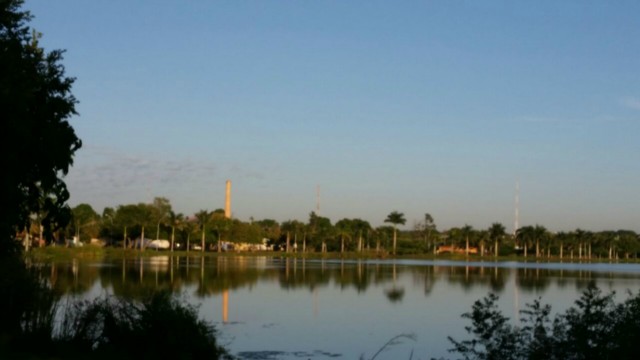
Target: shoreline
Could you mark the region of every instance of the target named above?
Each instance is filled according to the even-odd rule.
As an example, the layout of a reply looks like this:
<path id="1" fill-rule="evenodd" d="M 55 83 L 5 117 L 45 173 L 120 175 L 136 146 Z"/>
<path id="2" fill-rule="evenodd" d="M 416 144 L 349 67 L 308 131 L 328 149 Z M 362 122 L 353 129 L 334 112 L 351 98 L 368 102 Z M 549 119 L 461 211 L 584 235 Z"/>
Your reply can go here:
<path id="1" fill-rule="evenodd" d="M 478 263 L 490 262 L 497 263 L 515 262 L 521 264 L 550 264 L 554 263 L 563 264 L 640 264 L 640 259 L 614 259 L 602 258 L 583 259 L 554 256 L 548 257 L 527 257 L 510 255 L 506 256 L 480 256 L 474 253 L 468 256 L 457 254 L 452 255 L 414 254 L 392 255 L 388 253 L 371 251 L 360 253 L 356 252 L 334 253 L 319 253 L 315 252 L 299 253 L 287 253 L 279 251 L 244 251 L 240 252 L 234 251 L 222 252 L 204 251 L 184 251 L 156 250 L 122 249 L 89 245 L 84 247 L 74 248 L 49 246 L 41 248 L 33 248 L 28 252 L 23 253 L 23 258 L 39 261 L 63 260 L 77 258 L 128 258 L 151 257 L 161 255 L 201 257 L 258 257 L 262 256 L 303 259 L 348 260 L 409 260 L 448 261 Z"/>

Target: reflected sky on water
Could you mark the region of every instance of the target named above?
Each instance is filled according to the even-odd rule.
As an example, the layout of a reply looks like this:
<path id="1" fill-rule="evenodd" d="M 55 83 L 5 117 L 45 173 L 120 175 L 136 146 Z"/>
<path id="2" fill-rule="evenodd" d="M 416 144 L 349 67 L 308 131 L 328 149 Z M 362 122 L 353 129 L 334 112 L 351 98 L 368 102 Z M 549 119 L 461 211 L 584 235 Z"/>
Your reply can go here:
<path id="1" fill-rule="evenodd" d="M 405 339 L 378 355 L 377 359 L 410 358 L 412 350 L 414 359 L 448 356 L 448 335 L 458 339 L 465 338 L 464 326 L 468 324 L 460 315 L 470 310 L 472 303 L 493 291 L 500 296 L 500 307 L 506 315 L 517 321 L 519 310 L 539 297 L 556 311 L 565 311 L 592 280 L 604 291 L 616 290 L 618 300 L 625 299 L 627 290 L 637 292 L 640 287 L 640 265 L 630 264 L 545 263 L 432 261 L 420 260 L 330 260 L 265 257 L 211 257 L 160 255 L 142 258 L 87 260 L 36 265 L 54 288 L 67 295 L 87 299 L 106 294 L 114 294 L 138 300 L 156 289 L 166 289 L 181 295 L 190 302 L 197 305 L 202 316 L 216 324 L 222 341 L 236 354 L 253 359 L 326 359 L 333 358 L 356 359 L 361 355 L 368 359 L 390 339 L 401 334 L 414 334 L 417 340 Z"/>

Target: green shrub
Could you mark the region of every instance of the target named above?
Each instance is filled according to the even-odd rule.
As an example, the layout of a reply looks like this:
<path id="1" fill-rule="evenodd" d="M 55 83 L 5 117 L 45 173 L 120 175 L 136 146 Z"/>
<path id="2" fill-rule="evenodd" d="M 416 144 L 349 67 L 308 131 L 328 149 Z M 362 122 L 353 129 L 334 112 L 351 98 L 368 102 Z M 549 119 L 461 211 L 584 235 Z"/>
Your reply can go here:
<path id="1" fill-rule="evenodd" d="M 550 320 L 551 309 L 550 305 L 542 305 L 538 299 L 521 311 L 523 327 L 512 326 L 496 305 L 498 298 L 496 294 L 491 294 L 473 304 L 471 312 L 461 315 L 471 320 L 471 325 L 464 328 L 472 339 L 458 341 L 449 337 L 454 347 L 449 351 L 462 355 L 464 359 L 498 359 L 502 360 L 517 359 L 543 359 L 547 360 L 562 359 L 637 359 L 637 345 L 640 338 L 640 292 L 634 296 L 630 295 L 626 301 L 620 304 L 614 302 L 615 292 L 604 295 L 592 282 L 570 309 Z"/>
<path id="2" fill-rule="evenodd" d="M 0 298 L 0 359 L 107 359 L 111 360 L 144 359 L 222 359 L 230 357 L 225 348 L 217 344 L 215 330 L 212 325 L 198 318 L 197 309 L 167 292 L 156 292 L 141 303 L 114 297 L 102 297 L 92 301 L 72 301 L 65 307 L 60 306 L 58 297 L 52 289 L 18 258 L 9 256 L 0 260 L 0 288 L 3 294 Z"/>
<path id="3" fill-rule="evenodd" d="M 213 326 L 198 317 L 196 308 L 178 300 L 168 292 L 157 292 L 141 303 L 114 297 L 100 298 L 92 302 L 76 303 L 68 313 L 57 335 L 58 350 L 67 355 L 73 353 L 77 355 L 91 354 L 92 358 L 109 359 L 200 359 L 204 358 L 211 359 L 229 358 L 227 351 L 217 344 Z"/>

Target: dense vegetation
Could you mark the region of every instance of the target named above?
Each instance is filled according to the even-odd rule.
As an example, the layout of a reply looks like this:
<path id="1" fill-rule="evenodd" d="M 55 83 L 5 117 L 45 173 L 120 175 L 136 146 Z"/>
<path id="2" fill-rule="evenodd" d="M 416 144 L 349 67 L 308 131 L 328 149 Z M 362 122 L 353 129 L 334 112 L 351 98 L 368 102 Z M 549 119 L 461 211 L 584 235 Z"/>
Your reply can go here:
<path id="1" fill-rule="evenodd" d="M 229 358 L 226 350 L 216 344 L 215 330 L 212 325 L 198 318 L 196 309 L 176 299 L 169 292 L 154 292 L 141 303 L 114 297 L 99 298 L 91 302 L 81 302 L 73 304 L 73 308 L 67 309 L 66 315 L 57 332 L 54 344 L 47 355 L 57 355 L 63 358 L 85 358 L 89 357 L 104 359 L 151 359 L 168 358 L 172 359 Z"/>
<path id="2" fill-rule="evenodd" d="M 71 210 L 66 203 L 70 196 L 60 175 L 66 174 L 81 143 L 67 119 L 75 114 L 75 99 L 70 92 L 74 79 L 65 77 L 61 51 L 46 52 L 38 46 L 39 35 L 28 27 L 30 13 L 20 10 L 21 0 L 0 0 L 0 106 L 3 110 L 1 141 L 3 151 L 0 218 L 0 358 L 72 358 L 124 359 L 175 358 L 179 359 L 228 357 L 226 351 L 216 343 L 215 332 L 211 325 L 198 319 L 196 310 L 165 293 L 153 294 L 138 302 L 115 298 L 101 298 L 89 303 L 76 303 L 61 309 L 58 293 L 23 262 L 20 245 L 29 248 L 35 238 L 38 244 L 59 243 L 74 235 L 84 240 L 100 237 L 111 243 L 120 238 L 124 247 L 132 245 L 131 240 L 155 229 L 155 238 L 167 238 L 184 243 L 199 235 L 203 250 L 222 241 L 257 243 L 266 238 L 274 245 L 284 245 L 287 252 L 300 243 L 302 251 L 362 251 L 367 248 L 395 252 L 433 252 L 443 243 L 469 252 L 470 247 L 480 247 L 480 254 L 506 254 L 521 250 L 526 257 L 531 250 L 536 256 L 617 257 L 636 257 L 639 247 L 637 234 L 630 231 L 549 233 L 543 226 L 522 227 L 514 237 L 506 235 L 502 224 L 493 224 L 486 230 L 477 231 L 468 226 L 438 232 L 429 214 L 409 232 L 397 233 L 396 226 L 406 222 L 402 213 L 393 210 L 385 221 L 393 225 L 375 228 L 362 219 L 342 219 L 334 224 L 327 218 L 311 213 L 307 224 L 293 219 L 281 224 L 269 219 L 246 222 L 226 218 L 221 211 L 202 211 L 191 217 L 173 213 L 168 199 L 158 198 L 151 204 L 123 205 L 115 209 L 105 209 L 100 216 L 86 203 Z M 494 294 L 476 302 L 471 312 L 463 315 L 473 321 L 468 331 L 474 338 L 461 341 L 451 339 L 455 351 L 468 359 L 575 359 L 632 358 L 640 332 L 640 294 L 616 306 L 611 295 L 604 295 L 591 286 L 576 303 L 577 307 L 551 320 L 549 307 L 536 302 L 524 312 L 523 327 L 512 326 L 496 308 Z"/>
<path id="3" fill-rule="evenodd" d="M 88 204 L 81 204 L 71 209 L 72 220 L 67 227 L 61 228 L 51 242 L 63 243 L 65 239 L 75 236 L 85 243 L 97 238 L 112 246 L 132 248 L 137 238 L 166 239 L 183 249 L 196 243 L 202 251 L 209 249 L 221 249 L 220 242 L 258 244 L 265 241 L 276 249 L 292 252 L 365 252 L 388 253 L 400 255 L 413 254 L 434 254 L 444 252 L 475 256 L 520 256 L 530 258 L 591 259 L 635 259 L 640 251 L 640 237 L 632 230 L 617 230 L 592 232 L 579 229 L 553 233 L 540 225 L 520 227 L 515 234 L 507 234 L 504 225 L 497 223 L 490 224 L 486 229 L 475 229 L 468 225 L 438 231 L 432 216 L 427 213 L 422 221 L 414 223 L 411 230 L 398 230 L 397 226 L 407 223 L 402 212 L 392 211 L 384 221 L 392 226 L 372 227 L 369 222 L 358 218 L 343 218 L 334 223 L 330 219 L 311 212 L 307 221 L 289 220 L 280 223 L 272 219 L 251 220 L 247 222 L 232 218 L 226 218 L 222 209 L 212 211 L 202 210 L 190 216 L 174 212 L 169 199 L 158 197 L 150 203 L 129 204 L 105 209 L 100 215 Z M 40 223 L 34 222 L 29 233 L 31 239 L 37 238 L 40 231 Z M 20 237 L 24 238 L 28 232 L 21 232 Z"/>
<path id="4" fill-rule="evenodd" d="M 91 304 L 79 304 L 67 309 L 59 307 L 59 295 L 48 282 L 24 263 L 16 233 L 25 235 L 22 242 L 28 249 L 31 224 L 38 224 L 38 241 L 55 241 L 54 233 L 68 224 L 71 212 L 66 202 L 70 196 L 61 177 L 66 174 L 81 143 L 67 119 L 75 114 L 76 101 L 70 91 L 74 79 L 65 77 L 61 51 L 46 52 L 38 46 L 39 34 L 29 27 L 30 13 L 21 10 L 22 0 L 0 0 L 0 90 L 2 162 L 0 224 L 0 359 L 68 359 L 105 358 L 138 359 L 168 357 L 180 359 L 203 358 L 218 358 L 226 356 L 225 350 L 217 345 L 213 327 L 197 319 L 194 309 L 162 294 L 152 296 L 146 301 L 136 303 L 117 299 L 100 299 Z"/>
<path id="5" fill-rule="evenodd" d="M 467 360 L 496 359 L 504 360 L 537 359 L 637 359 L 637 345 L 640 338 L 640 293 L 631 295 L 623 302 L 617 305 L 614 300 L 615 293 L 603 294 L 592 282 L 572 308 L 551 318 L 551 306 L 542 304 L 540 300 L 527 305 L 527 309 L 522 311 L 521 326 L 515 326 L 501 313 L 496 304 L 498 297 L 493 294 L 475 302 L 471 312 L 462 315 L 472 322 L 465 330 L 472 338 L 460 341 L 449 338 L 454 347 L 449 351 L 457 353 Z"/>

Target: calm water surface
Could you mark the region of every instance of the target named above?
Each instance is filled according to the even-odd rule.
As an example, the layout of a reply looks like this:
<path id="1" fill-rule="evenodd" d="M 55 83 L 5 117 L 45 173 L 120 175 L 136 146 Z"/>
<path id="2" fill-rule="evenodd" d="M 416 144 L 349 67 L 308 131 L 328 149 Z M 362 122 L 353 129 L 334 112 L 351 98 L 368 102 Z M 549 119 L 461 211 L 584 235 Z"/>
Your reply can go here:
<path id="1" fill-rule="evenodd" d="M 45 265 L 41 268 L 55 287 L 72 297 L 91 298 L 105 294 L 113 294 L 138 299 L 154 289 L 169 289 L 181 295 L 188 301 L 199 306 L 200 315 L 213 322 L 220 332 L 220 340 L 237 356 L 246 359 L 345 359 L 371 358 L 387 341 L 400 334 L 412 335 L 415 340 L 404 338 L 378 355 L 377 359 L 427 359 L 434 357 L 455 357 L 446 351 L 450 346 L 447 335 L 459 339 L 466 338 L 463 327 L 469 323 L 459 316 L 470 310 L 472 303 L 490 292 L 498 293 L 502 311 L 515 321 L 524 305 L 539 297 L 556 311 L 565 311 L 593 279 L 603 291 L 616 290 L 618 300 L 625 299 L 627 289 L 636 292 L 640 289 L 640 265 L 606 264 L 426 261 L 416 260 L 311 260 L 270 257 L 174 257 L 160 255 L 154 257 L 92 261 L 80 260 Z"/>

